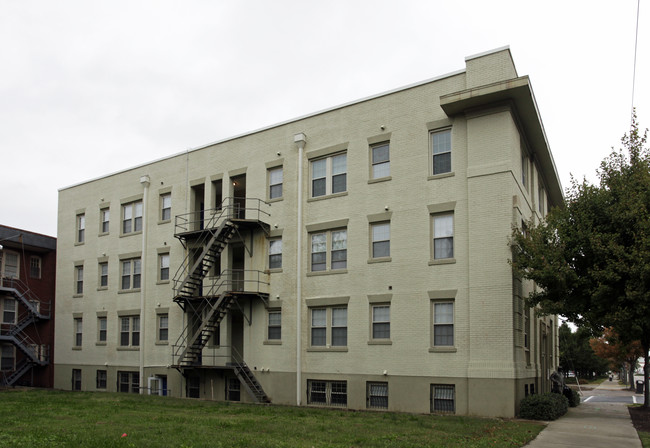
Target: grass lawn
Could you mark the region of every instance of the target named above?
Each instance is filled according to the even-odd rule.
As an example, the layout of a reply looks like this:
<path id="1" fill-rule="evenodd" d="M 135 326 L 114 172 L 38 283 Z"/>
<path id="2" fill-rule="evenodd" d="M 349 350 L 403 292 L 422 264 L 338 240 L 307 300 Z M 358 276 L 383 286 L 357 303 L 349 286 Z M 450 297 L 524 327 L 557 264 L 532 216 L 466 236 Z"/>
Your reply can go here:
<path id="1" fill-rule="evenodd" d="M 637 431 L 638 435 L 641 441 L 644 448 L 650 448 L 650 432 Z"/>
<path id="2" fill-rule="evenodd" d="M 343 447 L 522 447 L 543 429 L 541 424 L 497 419 L 484 419 L 454 416 L 438 416 L 375 412 L 361 412 L 303 407 L 266 406 L 111 393 L 71 392 L 44 390 L 8 390 L 0 392 L 0 413 L 3 423 L 0 427 L 0 447 L 195 447 Z"/>

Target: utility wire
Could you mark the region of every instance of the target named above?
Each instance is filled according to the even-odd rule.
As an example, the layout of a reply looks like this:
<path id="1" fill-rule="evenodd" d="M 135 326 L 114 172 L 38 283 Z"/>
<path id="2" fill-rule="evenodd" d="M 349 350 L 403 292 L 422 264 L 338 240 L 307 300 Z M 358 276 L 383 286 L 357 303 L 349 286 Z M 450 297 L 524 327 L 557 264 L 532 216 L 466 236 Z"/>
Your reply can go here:
<path id="1" fill-rule="evenodd" d="M 636 66 L 637 56 L 638 34 L 639 24 L 640 0 L 638 0 L 637 9 L 636 30 L 635 39 L 634 56 L 633 71 L 632 94 L 631 118 L 631 126 L 634 119 L 634 98 L 635 88 Z"/>

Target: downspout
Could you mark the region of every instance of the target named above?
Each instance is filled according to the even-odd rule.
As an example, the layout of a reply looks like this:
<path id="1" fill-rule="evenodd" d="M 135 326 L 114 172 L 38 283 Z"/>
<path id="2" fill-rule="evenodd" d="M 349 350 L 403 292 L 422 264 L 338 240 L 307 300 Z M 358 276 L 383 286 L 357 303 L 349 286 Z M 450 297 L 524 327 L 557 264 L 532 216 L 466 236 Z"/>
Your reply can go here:
<path id="1" fill-rule="evenodd" d="M 140 183 L 144 186 L 143 199 L 142 230 L 142 244 L 141 267 L 141 280 L 140 303 L 140 339 L 139 362 L 140 394 L 144 394 L 145 387 L 141 387 L 144 383 L 145 343 L 146 345 L 145 333 L 145 293 L 147 281 L 146 275 L 147 273 L 146 267 L 147 251 L 147 214 L 148 194 L 150 183 L 149 175 L 145 175 L 140 178 Z"/>
<path id="2" fill-rule="evenodd" d="M 302 269 L 303 265 L 302 258 L 302 238 L 303 218 L 302 214 L 303 194 L 303 155 L 306 142 L 306 136 L 302 133 L 294 135 L 294 142 L 297 146 L 298 150 L 298 170 L 297 205 L 297 220 L 296 239 L 297 243 L 296 292 L 296 405 L 301 406 L 302 379 L 301 364 L 302 342 L 301 334 L 302 312 L 302 286 L 301 282 L 302 278 Z"/>

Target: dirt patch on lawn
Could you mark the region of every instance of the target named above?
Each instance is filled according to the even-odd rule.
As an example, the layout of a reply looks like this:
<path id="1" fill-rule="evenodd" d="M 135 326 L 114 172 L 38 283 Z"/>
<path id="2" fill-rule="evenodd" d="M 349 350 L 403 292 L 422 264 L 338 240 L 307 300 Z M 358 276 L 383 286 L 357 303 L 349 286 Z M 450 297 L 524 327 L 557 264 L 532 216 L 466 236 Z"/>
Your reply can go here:
<path id="1" fill-rule="evenodd" d="M 650 432 L 650 408 L 640 407 L 628 407 L 629 413 L 631 417 L 634 426 L 637 431 Z"/>

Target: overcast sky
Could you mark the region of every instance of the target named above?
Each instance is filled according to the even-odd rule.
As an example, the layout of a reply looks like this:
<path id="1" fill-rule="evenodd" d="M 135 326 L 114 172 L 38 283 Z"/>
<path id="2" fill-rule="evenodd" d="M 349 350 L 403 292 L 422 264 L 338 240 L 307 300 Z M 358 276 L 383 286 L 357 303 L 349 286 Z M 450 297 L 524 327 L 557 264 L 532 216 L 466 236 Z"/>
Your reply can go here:
<path id="1" fill-rule="evenodd" d="M 595 181 L 598 165 L 629 129 L 631 105 L 637 1 L 553 1 L 346 0 L 308 1 L 110 0 L 0 0 L 0 224 L 56 236 L 58 189 L 242 133 L 464 68 L 466 56 L 509 45 L 520 76 L 529 75 L 563 187 L 568 187 L 570 174 Z M 641 126 L 650 128 L 650 3 L 640 5 L 635 101 Z"/>

